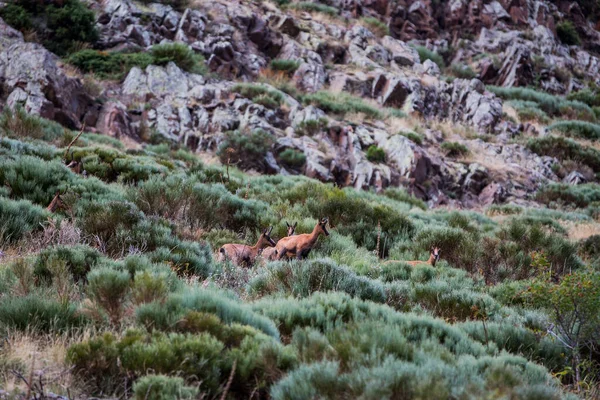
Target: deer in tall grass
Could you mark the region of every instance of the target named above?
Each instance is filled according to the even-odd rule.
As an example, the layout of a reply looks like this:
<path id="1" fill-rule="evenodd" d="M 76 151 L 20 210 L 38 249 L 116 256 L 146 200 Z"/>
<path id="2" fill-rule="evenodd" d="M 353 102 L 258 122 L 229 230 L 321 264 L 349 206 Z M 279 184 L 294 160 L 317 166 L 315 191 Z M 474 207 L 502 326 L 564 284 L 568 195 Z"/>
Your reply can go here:
<path id="1" fill-rule="evenodd" d="M 318 221 L 313 230 L 310 234 L 302 234 L 294 236 L 290 236 L 280 239 L 276 246 L 277 256 L 279 260 L 283 259 L 285 257 L 292 258 L 290 257 L 295 257 L 299 260 L 306 258 L 316 243 L 319 236 L 322 234 L 329 237 L 329 233 L 326 226 L 328 222 L 328 218 L 323 218 Z"/>
<path id="2" fill-rule="evenodd" d="M 55 195 L 50 203 L 47 207 L 46 209 L 51 213 L 53 213 L 59 209 L 67 210 L 67 207 L 65 203 L 61 197 L 60 191 L 56 191 Z"/>
<path id="3" fill-rule="evenodd" d="M 254 246 L 250 246 L 242 244 L 224 244 L 219 250 L 219 261 L 231 260 L 235 265 L 242 266 L 251 266 L 253 265 L 260 250 L 270 246 L 275 246 L 276 244 L 270 237 L 273 228 L 271 227 L 262 232 L 257 242 Z"/>
<path id="4" fill-rule="evenodd" d="M 403 262 L 412 266 L 422 265 L 426 264 L 430 265 L 434 267 L 439 259 L 439 255 L 440 249 L 437 247 L 433 247 L 430 252 L 430 256 L 428 260 L 427 261 L 417 260 L 406 261 L 398 260 L 389 260 L 384 263 L 395 262 Z"/>
<path id="5" fill-rule="evenodd" d="M 276 249 L 276 247 L 269 247 L 265 249 L 264 249 L 261 255 L 264 260 L 273 261 L 278 259 L 278 253 Z M 287 233 L 286 237 L 294 236 L 297 225 L 297 222 L 292 225 L 291 225 L 286 221 L 287 231 Z"/>

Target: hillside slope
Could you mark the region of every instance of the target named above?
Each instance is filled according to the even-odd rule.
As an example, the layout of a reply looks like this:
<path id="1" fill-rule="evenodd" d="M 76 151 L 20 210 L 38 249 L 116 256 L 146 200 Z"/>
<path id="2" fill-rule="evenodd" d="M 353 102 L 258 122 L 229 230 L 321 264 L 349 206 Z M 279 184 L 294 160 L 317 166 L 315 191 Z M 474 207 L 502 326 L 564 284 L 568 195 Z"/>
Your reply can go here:
<path id="1" fill-rule="evenodd" d="M 335 399 L 547 399 L 598 398 L 600 362 L 600 146 L 599 8 L 597 2 L 537 1 L 223 1 L 56 0 L 41 2 L 21 0 L 0 7 L 0 76 L 3 110 L 0 116 L 0 374 L 0 398 L 73 398 L 198 399 L 202 398 Z M 221 261 L 219 249 L 226 243 L 254 244 L 270 226 L 274 242 L 287 235 L 288 224 L 297 224 L 296 234 L 309 233 L 326 216 L 329 236 L 321 235 L 305 260 L 270 261 L 261 256 L 248 268 Z M 434 248 L 440 249 L 438 262 L 425 262 Z"/>

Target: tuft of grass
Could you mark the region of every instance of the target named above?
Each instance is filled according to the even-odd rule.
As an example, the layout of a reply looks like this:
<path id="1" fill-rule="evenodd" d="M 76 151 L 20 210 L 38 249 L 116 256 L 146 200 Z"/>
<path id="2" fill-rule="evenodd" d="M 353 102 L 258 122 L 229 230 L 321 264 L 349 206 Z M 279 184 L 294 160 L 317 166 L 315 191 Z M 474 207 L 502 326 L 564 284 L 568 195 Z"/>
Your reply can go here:
<path id="1" fill-rule="evenodd" d="M 300 61 L 295 60 L 279 59 L 275 59 L 270 62 L 270 68 L 274 71 L 280 71 L 290 75 L 294 73 L 298 69 L 300 65 Z"/>
<path id="2" fill-rule="evenodd" d="M 279 92 L 259 84 L 245 83 L 237 84 L 232 88 L 232 91 L 257 103 L 265 106 L 265 107 L 273 109 L 279 107 L 283 101 L 283 95 Z"/>
<path id="3" fill-rule="evenodd" d="M 419 55 L 421 63 L 427 60 L 430 60 L 437 64 L 439 67 L 441 69 L 445 68 L 445 63 L 443 57 L 438 53 L 430 50 L 423 46 L 416 46 L 416 49 Z"/>
<path id="4" fill-rule="evenodd" d="M 398 134 L 403 136 L 414 142 L 416 144 L 420 146 L 423 144 L 423 136 L 415 132 L 410 131 L 408 132 L 402 131 L 398 133 Z"/>
<path id="5" fill-rule="evenodd" d="M 339 14 L 339 10 L 337 8 L 318 3 L 303 1 L 291 4 L 289 7 L 295 9 L 308 12 L 315 13 L 320 13 L 325 14 L 331 16 L 335 16 Z"/>
<path id="6" fill-rule="evenodd" d="M 568 45 L 580 45 L 581 41 L 576 29 L 574 25 L 571 21 L 564 21 L 557 24 L 556 27 L 557 34 L 561 42 Z"/>
<path id="7" fill-rule="evenodd" d="M 312 104 L 322 109 L 323 111 L 343 116 L 349 113 L 363 113 L 366 117 L 374 119 L 382 118 L 382 114 L 377 108 L 366 103 L 361 98 L 349 95 L 345 93 L 335 94 L 324 91 L 320 91 L 315 93 L 305 95 L 303 98 L 303 102 L 307 105 Z"/>
<path id="8" fill-rule="evenodd" d="M 384 150 L 374 145 L 370 145 L 366 152 L 366 157 L 369 161 L 377 163 L 381 163 L 385 162 L 386 158 L 386 154 Z"/>
<path id="9" fill-rule="evenodd" d="M 469 152 L 468 148 L 464 145 L 460 143 L 456 142 L 445 142 L 439 147 L 445 152 L 446 156 L 451 157 L 463 157 L 470 153 Z"/>
<path id="10" fill-rule="evenodd" d="M 318 119 L 305 120 L 298 124 L 295 128 L 295 132 L 300 135 L 313 136 L 327 128 L 329 123 L 328 119 L 326 117 L 322 117 Z"/>
<path id="11" fill-rule="evenodd" d="M 450 67 L 450 74 L 460 79 L 472 79 L 476 77 L 477 75 L 475 71 L 473 71 L 471 67 L 465 64 L 455 63 L 453 63 Z"/>
<path id="12" fill-rule="evenodd" d="M 559 121 L 547 127 L 547 129 L 551 131 L 554 130 L 564 133 L 568 136 L 572 136 L 587 139 L 595 140 L 600 139 L 600 124 L 597 124 L 584 121 Z"/>
<path id="13" fill-rule="evenodd" d="M 279 158 L 283 164 L 292 168 L 301 168 L 306 162 L 306 156 L 302 152 L 292 149 L 288 148 L 279 154 Z"/>
<path id="14" fill-rule="evenodd" d="M 389 27 L 382 21 L 374 17 L 361 17 L 360 22 L 368 28 L 372 32 L 379 37 L 388 36 L 390 33 Z"/>

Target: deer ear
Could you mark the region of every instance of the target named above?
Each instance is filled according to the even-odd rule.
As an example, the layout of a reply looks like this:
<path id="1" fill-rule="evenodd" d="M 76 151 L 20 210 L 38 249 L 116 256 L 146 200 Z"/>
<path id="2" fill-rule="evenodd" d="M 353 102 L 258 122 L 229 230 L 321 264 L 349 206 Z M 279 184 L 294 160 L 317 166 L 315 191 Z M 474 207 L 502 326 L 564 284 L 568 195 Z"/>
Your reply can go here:
<path id="1" fill-rule="evenodd" d="M 293 226 L 295 229 L 297 226 L 297 222 L 295 222 Z"/>
<path id="2" fill-rule="evenodd" d="M 273 229 L 272 225 L 269 230 L 267 235 L 270 235 Z"/>
<path id="3" fill-rule="evenodd" d="M 290 225 L 286 220 L 286 226 L 289 227 L 290 227 Z"/>

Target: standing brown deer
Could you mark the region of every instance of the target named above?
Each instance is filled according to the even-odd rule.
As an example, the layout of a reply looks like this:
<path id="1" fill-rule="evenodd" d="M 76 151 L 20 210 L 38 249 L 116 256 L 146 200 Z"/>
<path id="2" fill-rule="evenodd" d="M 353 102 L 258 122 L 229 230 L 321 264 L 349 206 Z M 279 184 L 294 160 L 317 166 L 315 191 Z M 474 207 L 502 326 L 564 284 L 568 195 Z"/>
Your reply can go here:
<path id="1" fill-rule="evenodd" d="M 277 259 L 278 251 L 277 253 L 276 247 L 269 247 L 265 249 L 264 249 L 261 255 L 264 260 L 273 261 Z M 286 220 L 287 232 L 287 237 L 293 236 L 295 232 L 297 226 L 297 222 L 292 225 L 290 225 Z"/>
<path id="2" fill-rule="evenodd" d="M 269 229 L 265 229 L 261 234 L 257 242 L 254 246 L 250 246 L 242 244 L 224 244 L 219 250 L 219 261 L 231 260 L 235 265 L 242 266 L 252 266 L 260 250 L 266 247 L 277 245 L 271 238 L 270 235 L 273 228 L 271 226 Z"/>
<path id="3" fill-rule="evenodd" d="M 67 209 L 66 205 L 62 199 L 60 195 L 60 191 L 56 191 L 55 195 L 50 203 L 46 208 L 50 213 L 54 213 L 56 210 L 61 209 Z"/>
<path id="4" fill-rule="evenodd" d="M 290 236 L 283 238 L 278 242 L 276 247 L 278 258 L 279 259 L 295 257 L 299 260 L 306 258 L 315 244 L 320 234 L 324 234 L 325 236 L 329 236 L 326 226 L 328 222 L 328 218 L 323 218 L 318 221 L 313 230 L 310 234 L 302 234 L 294 236 Z"/>

